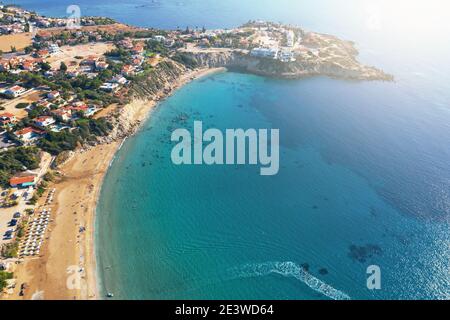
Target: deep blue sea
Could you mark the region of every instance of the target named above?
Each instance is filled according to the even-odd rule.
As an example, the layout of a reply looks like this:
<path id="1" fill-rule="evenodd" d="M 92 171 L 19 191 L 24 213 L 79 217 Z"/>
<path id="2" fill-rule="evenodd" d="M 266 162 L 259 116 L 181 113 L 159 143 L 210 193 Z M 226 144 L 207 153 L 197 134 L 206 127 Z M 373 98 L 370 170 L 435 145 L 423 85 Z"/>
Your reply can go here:
<path id="1" fill-rule="evenodd" d="M 102 292 L 114 292 L 116 298 L 139 299 L 413 299 L 450 298 L 450 44 L 450 9 L 447 1 L 355 1 L 289 1 L 137 0 L 125 2 L 113 0 L 79 1 L 83 14 L 111 16 L 126 23 L 165 28 L 195 26 L 211 28 L 236 26 L 250 19 L 264 19 L 298 24 L 310 30 L 331 33 L 356 42 L 361 61 L 381 68 L 395 76 L 394 83 L 338 81 L 321 77 L 295 81 L 277 80 L 230 72 L 219 73 L 194 81 L 160 104 L 137 135 L 127 140 L 113 162 L 104 182 L 97 212 L 97 257 Z M 201 120 L 207 128 L 280 128 L 280 174 L 269 177 L 259 175 L 259 166 L 174 166 L 170 159 L 172 130 L 181 127 L 192 129 L 194 120 Z M 70 1 L 25 1 L 15 1 L 44 14 L 63 16 Z M 370 264 L 381 267 L 381 290 L 368 290 L 366 269 Z"/>

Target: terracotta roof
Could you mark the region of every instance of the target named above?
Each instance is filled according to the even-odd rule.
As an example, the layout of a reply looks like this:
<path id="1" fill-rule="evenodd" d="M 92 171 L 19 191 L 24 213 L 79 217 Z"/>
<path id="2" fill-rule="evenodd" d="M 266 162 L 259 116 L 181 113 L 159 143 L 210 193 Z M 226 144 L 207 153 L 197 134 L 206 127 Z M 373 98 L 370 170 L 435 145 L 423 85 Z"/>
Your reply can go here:
<path id="1" fill-rule="evenodd" d="M 42 116 L 40 117 L 39 117 L 35 119 L 33 119 L 37 122 L 43 122 L 47 120 L 48 119 L 53 118 L 49 116 Z"/>
<path id="2" fill-rule="evenodd" d="M 8 90 L 14 91 L 13 92 L 17 91 L 24 90 L 24 88 L 20 86 L 16 85 L 12 87 Z"/>
<path id="3" fill-rule="evenodd" d="M 36 132 L 34 133 L 41 134 L 45 132 L 46 131 L 39 130 L 31 127 L 27 127 L 25 128 L 15 132 L 16 135 L 24 135 L 31 132 Z"/>
<path id="4" fill-rule="evenodd" d="M 70 112 L 71 110 L 67 108 L 60 108 L 62 109 L 53 110 L 52 113 L 54 114 L 61 115 L 66 114 L 70 114 Z"/>
<path id="5" fill-rule="evenodd" d="M 10 185 L 16 185 L 26 183 L 30 183 L 35 181 L 35 176 L 25 176 L 23 177 L 12 177 L 10 180 Z"/>
<path id="6" fill-rule="evenodd" d="M 90 108 L 86 105 L 82 105 L 78 106 L 71 106 L 66 109 L 72 110 L 79 111 L 84 111 L 89 109 Z"/>
<path id="7" fill-rule="evenodd" d="M 3 117 L 7 118 L 11 118 L 15 117 L 14 114 L 6 112 L 1 114 L 0 113 L 0 117 L 3 118 Z"/>
<path id="8" fill-rule="evenodd" d="M 27 127 L 18 131 L 16 131 L 16 135 L 24 135 L 33 131 L 33 129 L 29 127 Z"/>

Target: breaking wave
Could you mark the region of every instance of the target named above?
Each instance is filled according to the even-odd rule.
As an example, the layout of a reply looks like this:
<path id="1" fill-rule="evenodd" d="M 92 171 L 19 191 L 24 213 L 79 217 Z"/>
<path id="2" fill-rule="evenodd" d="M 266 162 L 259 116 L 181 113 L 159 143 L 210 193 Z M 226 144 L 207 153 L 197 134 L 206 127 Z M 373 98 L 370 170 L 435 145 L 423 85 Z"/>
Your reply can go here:
<path id="1" fill-rule="evenodd" d="M 287 277 L 292 277 L 304 283 L 312 289 L 334 300 L 351 300 L 350 296 L 340 290 L 336 289 L 310 274 L 297 264 L 293 262 L 269 262 L 258 264 L 248 264 L 233 270 L 237 277 L 244 278 L 248 278 L 258 276 L 263 276 L 271 274 L 278 274 Z"/>

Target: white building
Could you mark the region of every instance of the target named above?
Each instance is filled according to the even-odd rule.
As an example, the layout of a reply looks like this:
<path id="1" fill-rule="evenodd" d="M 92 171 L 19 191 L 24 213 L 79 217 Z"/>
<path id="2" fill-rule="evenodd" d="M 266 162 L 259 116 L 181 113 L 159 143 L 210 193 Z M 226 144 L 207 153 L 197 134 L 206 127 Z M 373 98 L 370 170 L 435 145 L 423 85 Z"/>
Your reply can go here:
<path id="1" fill-rule="evenodd" d="M 45 133 L 45 131 L 39 130 L 35 128 L 29 127 L 25 128 L 15 132 L 15 135 L 25 143 L 28 144 L 32 143 L 32 142 L 41 137 L 41 135 Z"/>
<path id="2" fill-rule="evenodd" d="M 256 48 L 251 51 L 251 56 L 258 57 L 269 58 L 276 59 L 278 56 L 279 51 L 278 48 Z"/>
<path id="3" fill-rule="evenodd" d="M 159 42 L 163 42 L 167 40 L 166 39 L 164 36 L 160 35 L 157 35 L 153 37 L 153 39 Z"/>
<path id="4" fill-rule="evenodd" d="M 106 70 L 109 66 L 109 64 L 105 62 L 101 61 L 99 62 L 95 62 L 95 66 L 96 70 Z"/>
<path id="5" fill-rule="evenodd" d="M 99 88 L 107 92 L 114 92 L 119 88 L 119 84 L 117 83 L 112 83 L 106 82 Z"/>
<path id="6" fill-rule="evenodd" d="M 293 31 L 291 30 L 287 30 L 286 33 L 287 44 L 285 45 L 288 47 L 294 47 L 295 43 L 295 35 Z"/>
<path id="7" fill-rule="evenodd" d="M 47 95 L 48 98 L 52 100 L 55 99 L 59 98 L 60 97 L 60 93 L 57 91 L 51 91 L 53 92 L 49 92 Z"/>
<path id="8" fill-rule="evenodd" d="M 49 46 L 49 50 L 48 48 L 50 54 L 56 54 L 60 52 L 60 49 L 58 45 L 56 44 L 50 44 Z"/>
<path id="9" fill-rule="evenodd" d="M 34 118 L 34 122 L 37 126 L 42 127 L 46 127 L 50 125 L 55 123 L 56 121 L 53 117 L 49 116 L 42 116 L 35 119 Z"/>
<path id="10" fill-rule="evenodd" d="M 124 77 L 120 75 L 117 75 L 112 78 L 111 82 L 120 84 L 122 85 L 126 85 L 128 82 L 128 80 Z"/>
<path id="11" fill-rule="evenodd" d="M 19 97 L 25 93 L 26 91 L 26 89 L 20 86 L 16 85 L 8 89 L 3 92 L 4 94 L 5 95 L 10 98 L 15 98 Z"/>
<path id="12" fill-rule="evenodd" d="M 293 62 L 296 60 L 293 51 L 288 49 L 288 50 L 285 49 L 280 51 L 278 59 L 283 62 Z"/>

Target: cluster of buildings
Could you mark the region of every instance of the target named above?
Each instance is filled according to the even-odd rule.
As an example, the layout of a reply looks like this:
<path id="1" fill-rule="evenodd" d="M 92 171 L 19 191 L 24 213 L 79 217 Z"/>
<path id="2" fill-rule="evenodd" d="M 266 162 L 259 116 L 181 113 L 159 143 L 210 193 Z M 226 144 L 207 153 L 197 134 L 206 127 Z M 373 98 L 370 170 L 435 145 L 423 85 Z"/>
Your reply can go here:
<path id="1" fill-rule="evenodd" d="M 194 42 L 198 47 L 207 48 L 212 47 L 240 49 L 254 57 L 278 60 L 282 62 L 291 62 L 296 61 L 298 44 L 302 41 L 300 36 L 296 35 L 294 29 L 278 24 L 261 21 L 254 21 L 240 28 L 232 29 L 225 29 L 193 31 L 179 35 L 179 38 L 185 41 Z"/>
<path id="2" fill-rule="evenodd" d="M 143 72 L 143 64 L 146 58 L 145 55 L 145 42 L 141 41 L 134 42 L 131 38 L 126 38 L 117 43 L 118 47 L 126 50 L 131 52 L 131 61 L 123 66 L 121 71 L 121 75 L 125 77 L 130 77 Z M 114 88 L 119 85 L 125 80 L 117 78 L 105 86 L 105 89 L 110 90 L 109 88 Z"/>
<path id="3" fill-rule="evenodd" d="M 40 64 L 44 62 L 43 58 L 36 57 L 15 55 L 12 55 L 8 58 L 0 58 L 0 72 L 6 71 L 12 73 L 19 73 L 23 71 L 38 71 L 40 67 Z"/>
<path id="4" fill-rule="evenodd" d="M 32 12 L 23 9 L 19 7 L 11 6 L 5 6 L 0 4 L 0 35 L 5 34 L 14 34 L 18 33 L 29 32 L 32 28 L 36 27 L 43 28 L 47 28 L 61 26 L 66 26 L 66 19 L 56 18 L 48 18 L 39 16 Z"/>
<path id="5" fill-rule="evenodd" d="M 4 34 L 8 34 L 21 33 L 28 31 L 27 28 L 27 24 L 31 17 L 32 13 L 17 7 L 6 7 L 0 3 L 0 35 Z"/>
<path id="6" fill-rule="evenodd" d="M 22 33 L 26 31 L 26 25 L 22 23 L 18 22 L 14 22 L 14 23 L 4 25 L 0 25 L 0 35 L 5 34 L 3 35 L 10 34 Z"/>
<path id="7" fill-rule="evenodd" d="M 11 99 L 19 98 L 33 89 L 40 93 L 40 99 L 25 106 L 26 111 L 30 112 L 38 107 L 39 115 L 31 120 L 26 127 L 10 132 L 24 145 L 33 145 L 49 131 L 57 132 L 72 128 L 73 122 L 81 117 L 92 117 L 101 107 L 92 104 L 88 104 L 78 99 L 76 93 L 63 93 L 43 87 L 28 89 L 18 82 L 12 85 L 1 84 L 0 94 L 2 98 Z M 32 53 L 27 55 L 19 54 L 6 54 L 0 61 L 0 71 L 12 73 L 31 72 L 39 72 L 50 80 L 61 71 L 51 69 L 45 71 L 41 70 L 41 65 L 46 62 L 46 58 L 61 51 L 56 43 L 45 43 L 43 49 L 36 50 Z M 143 43 L 134 43 L 131 49 L 133 55 L 132 63 L 121 73 L 115 75 L 101 85 L 99 89 L 110 93 L 114 93 L 130 82 L 123 76 L 137 73 L 144 60 L 145 47 Z M 109 64 L 104 57 L 96 55 L 86 57 L 73 65 L 69 64 L 66 75 L 71 78 L 83 75 L 92 79 L 97 77 L 99 73 L 109 68 Z M 0 133 L 13 130 L 18 122 L 14 114 L 8 112 L 0 113 Z"/>
<path id="8" fill-rule="evenodd" d="M 269 25 L 263 27 L 257 26 L 255 30 L 256 35 L 253 37 L 265 39 L 267 41 L 259 44 L 260 46 L 251 50 L 249 54 L 255 57 L 276 59 L 282 62 L 292 62 L 296 61 L 296 49 L 301 41 L 301 38 L 297 39 L 293 30 L 280 26 Z"/>
<path id="9" fill-rule="evenodd" d="M 109 65 L 105 60 L 97 56 L 89 56 L 84 59 L 78 64 L 71 65 L 67 66 L 69 67 L 66 74 L 70 77 L 76 77 L 80 75 L 84 75 L 89 78 L 95 78 L 98 74 L 100 72 L 107 69 Z"/>
<path id="10" fill-rule="evenodd" d="M 163 44 L 165 47 L 170 48 L 174 46 L 176 41 L 175 40 L 173 37 L 166 37 L 161 35 L 157 35 L 153 37 L 153 39 Z"/>
<path id="11" fill-rule="evenodd" d="M 237 27 L 236 29 L 230 29 L 198 30 L 193 30 L 187 34 L 177 34 L 175 42 L 176 47 L 182 47 L 188 42 L 192 42 L 197 43 L 200 47 L 207 48 L 212 47 L 241 49 L 246 50 L 252 48 L 252 42 L 247 37 L 246 31 Z"/>
<path id="12" fill-rule="evenodd" d="M 258 47 L 260 48 L 255 48 L 251 50 L 251 56 L 263 58 L 270 58 L 275 59 L 278 57 L 279 49 L 277 48 L 266 48 Z"/>
<path id="13" fill-rule="evenodd" d="M 266 48 L 258 47 L 260 48 L 255 48 L 251 50 L 250 55 L 256 57 L 261 58 L 265 58 L 279 60 L 283 62 L 292 62 L 296 60 L 294 52 L 292 50 L 285 48 L 280 49 L 277 47 L 270 48 Z"/>
<path id="14" fill-rule="evenodd" d="M 57 27 L 66 27 L 68 24 L 68 19 L 64 18 L 58 18 L 46 17 L 38 15 L 36 13 L 25 10 L 19 7 L 11 6 L 12 5 L 6 6 L 0 3 L 0 35 L 7 34 L 15 34 L 17 33 L 30 32 L 34 27 L 42 29 Z M 91 18 L 82 18 L 81 21 L 82 25 L 87 26 L 95 25 L 96 23 L 95 19 Z"/>
<path id="15" fill-rule="evenodd" d="M 77 101 L 76 96 L 72 95 L 64 99 L 58 91 L 51 91 L 49 90 L 44 97 L 26 107 L 27 112 L 36 108 L 40 108 L 40 115 L 32 119 L 28 126 L 12 132 L 15 137 L 24 145 L 33 145 L 49 131 L 58 132 L 62 130 L 71 128 L 71 122 L 80 118 L 80 116 L 87 117 L 92 117 L 99 109 L 98 105 L 88 104 L 82 101 Z M 1 130 L 9 130 L 17 124 L 18 120 L 15 115 L 9 112 L 0 113 L 0 126 Z M 25 89 L 16 85 L 7 90 L 12 91 L 11 95 L 17 95 Z"/>
<path id="16" fill-rule="evenodd" d="M 48 106 L 49 104 L 45 98 L 36 103 L 36 106 L 43 108 L 44 114 L 32 119 L 29 126 L 13 132 L 14 136 L 24 145 L 33 145 L 49 131 L 58 132 L 62 130 L 71 128 L 71 121 L 78 120 L 82 114 L 85 117 L 91 117 L 98 111 L 98 107 L 94 105 L 88 105 L 81 101 L 72 103 L 63 102 L 59 101 L 60 105 L 50 103 L 52 107 L 41 107 L 44 105 Z M 14 123 L 14 120 L 11 114 L 0 114 L 0 119 L 5 119 L 5 122 L 10 123 Z M 54 109 L 51 109 L 55 106 L 58 106 Z"/>
<path id="17" fill-rule="evenodd" d="M 58 132 L 72 127 L 72 121 L 79 119 L 81 116 L 86 117 L 91 117 L 101 108 L 92 104 L 88 104 L 83 101 L 78 99 L 76 93 L 68 94 L 63 94 L 45 87 L 38 89 L 42 96 L 39 100 L 29 104 L 25 109 L 28 113 L 38 107 L 40 116 L 33 118 L 27 127 L 11 132 L 23 145 L 33 145 L 49 131 Z M 83 74 L 89 78 L 93 78 L 97 76 L 99 72 L 108 69 L 109 65 L 104 59 L 97 56 L 88 56 L 66 73 L 68 77 L 74 77 Z M 121 74 L 116 74 L 110 80 L 104 83 L 99 89 L 107 92 L 114 93 L 122 87 L 127 85 L 129 81 Z M 13 99 L 18 98 L 25 94 L 30 89 L 26 89 L 18 83 L 0 90 L 0 92 L 4 98 Z M 21 70 L 30 72 L 39 71 L 39 68 L 22 68 L 30 61 L 21 59 L 14 57 L 3 63 L 5 67 L 4 71 L 12 71 L 14 66 L 21 66 Z M 3 130 L 9 130 L 15 127 L 18 121 L 13 113 L 5 112 L 0 114 L 0 125 Z M 56 71 L 49 70 L 43 73 L 50 80 Z M 44 56 L 51 53 L 47 50 L 41 50 L 35 53 Z M 41 62 L 46 61 L 41 58 L 36 58 L 35 61 Z M 134 71 L 140 63 L 133 67 Z M 140 51 L 140 46 L 135 49 Z"/>

